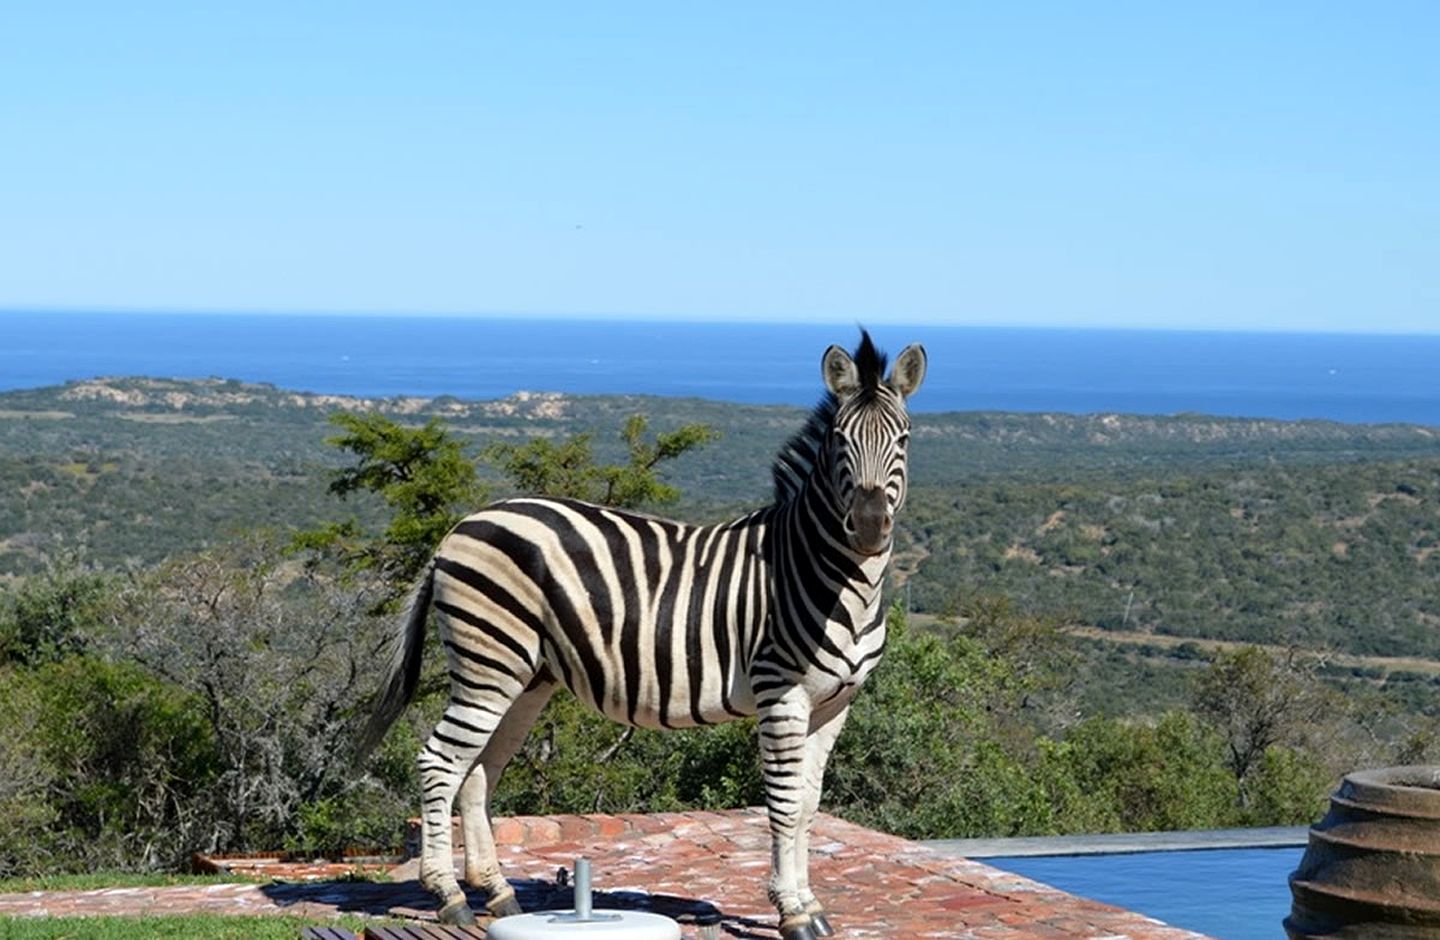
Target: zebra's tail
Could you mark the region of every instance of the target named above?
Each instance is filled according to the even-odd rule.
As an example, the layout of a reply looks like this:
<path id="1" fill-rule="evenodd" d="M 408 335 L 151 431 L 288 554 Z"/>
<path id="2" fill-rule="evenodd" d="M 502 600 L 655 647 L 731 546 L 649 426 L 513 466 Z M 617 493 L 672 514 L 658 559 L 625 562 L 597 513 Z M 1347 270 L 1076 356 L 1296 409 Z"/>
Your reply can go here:
<path id="1" fill-rule="evenodd" d="M 357 748 L 357 760 L 363 760 L 381 741 L 389 728 L 413 699 L 420 677 L 427 618 L 433 593 L 434 573 L 433 565 L 412 592 L 403 631 L 395 637 L 389 666 L 384 681 L 384 687 L 360 736 Z"/>

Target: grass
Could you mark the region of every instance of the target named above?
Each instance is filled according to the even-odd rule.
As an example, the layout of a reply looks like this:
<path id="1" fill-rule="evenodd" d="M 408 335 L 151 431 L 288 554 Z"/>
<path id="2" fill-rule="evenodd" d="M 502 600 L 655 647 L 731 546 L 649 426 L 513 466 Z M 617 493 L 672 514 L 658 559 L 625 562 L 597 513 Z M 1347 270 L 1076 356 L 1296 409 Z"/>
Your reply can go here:
<path id="1" fill-rule="evenodd" d="M 118 916 L 0 917 L 0 940 L 165 940 L 202 937 L 230 940 L 295 940 L 304 927 L 322 925 L 343 927 L 361 937 L 366 926 L 386 922 L 354 916 L 342 916 L 329 921 L 284 915 L 276 916 L 193 914 L 156 916 Z M 25 878 L 0 879 L 0 893 L 16 893 L 114 888 L 235 883 L 262 883 L 270 880 L 226 874 L 207 874 L 93 872 Z"/>
<path id="2" fill-rule="evenodd" d="M 19 918 L 0 918 L 0 936 L 8 940 L 141 940 L 188 940 L 199 937 L 214 940 L 294 940 L 304 927 L 318 925 L 318 920 L 288 916 L 204 915 L 176 915 L 172 916 Z M 360 936 L 365 926 L 377 922 L 357 917 L 341 917 L 324 924 L 348 929 Z"/>
<path id="3" fill-rule="evenodd" d="M 90 890 L 105 888 L 146 887 L 180 885 L 200 885 L 226 883 L 265 883 L 270 879 L 261 879 L 232 874 L 137 873 L 124 872 L 89 872 L 76 874 L 60 874 L 20 878 L 0 879 L 0 894 L 43 891 Z"/>

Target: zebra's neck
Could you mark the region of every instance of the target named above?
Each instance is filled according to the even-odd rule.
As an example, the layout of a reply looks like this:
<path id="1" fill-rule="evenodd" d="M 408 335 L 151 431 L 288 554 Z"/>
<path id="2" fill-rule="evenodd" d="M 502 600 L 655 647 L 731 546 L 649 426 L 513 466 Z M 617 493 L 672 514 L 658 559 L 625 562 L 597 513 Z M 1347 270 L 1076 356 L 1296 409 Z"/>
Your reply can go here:
<path id="1" fill-rule="evenodd" d="M 804 587 L 815 609 L 827 610 L 825 599 L 838 615 L 843 609 L 849 616 L 837 616 L 836 621 L 848 621 L 853 630 L 862 631 L 870 627 L 879 609 L 886 571 L 891 557 L 891 549 L 875 555 L 862 554 L 851 547 L 844 526 L 844 512 L 831 485 L 822 460 L 806 478 L 795 497 L 779 508 L 775 522 L 778 542 L 791 549 L 790 563 L 777 573 L 778 577 L 805 581 Z"/>

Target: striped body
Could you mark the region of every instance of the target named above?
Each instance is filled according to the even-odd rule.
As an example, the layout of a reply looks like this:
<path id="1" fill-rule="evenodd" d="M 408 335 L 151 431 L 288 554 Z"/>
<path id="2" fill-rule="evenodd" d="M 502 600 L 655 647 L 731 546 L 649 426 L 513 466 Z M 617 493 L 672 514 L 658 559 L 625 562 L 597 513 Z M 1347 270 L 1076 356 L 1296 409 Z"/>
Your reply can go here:
<path id="1" fill-rule="evenodd" d="M 647 728 L 684 728 L 755 716 L 774 845 L 771 889 L 786 940 L 808 940 L 824 920 L 806 877 L 807 838 L 826 762 L 854 692 L 880 660 L 886 638 L 881 589 L 890 557 L 893 517 L 905 500 L 908 421 L 903 401 L 924 375 L 924 351 L 909 347 L 889 379 L 881 379 L 884 362 L 865 336 L 856 362 L 833 346 L 822 364 L 830 396 L 775 460 L 776 503 L 724 524 L 697 526 L 570 500 L 538 497 L 506 499 L 465 518 L 442 542 L 415 598 L 385 693 L 367 736 L 375 741 L 413 695 L 426 620 L 433 610 L 448 657 L 451 700 L 419 757 L 424 797 L 422 882 L 445 901 L 441 919 L 464 923 L 469 913 L 450 868 L 450 807 L 458 800 L 466 836 L 466 880 L 488 892 L 493 913 L 514 912 L 513 892 L 500 874 L 485 809 L 488 794 L 550 695 L 562 684 L 580 700 L 617 722 Z"/>
<path id="2" fill-rule="evenodd" d="M 542 666 L 586 703 L 617 722 L 651 728 L 692 727 L 754 714 L 754 703 L 746 671 L 761 637 L 768 606 L 767 570 L 760 551 L 766 527 L 759 513 L 723 526 L 698 527 L 570 501 L 537 498 L 503 501 L 465 519 L 445 541 L 436 556 L 436 596 L 454 680 L 462 689 L 466 676 L 496 660 L 524 686 Z"/>
<path id="3" fill-rule="evenodd" d="M 650 728 L 685 728 L 755 715 L 755 691 L 788 681 L 806 682 L 821 702 L 857 685 L 878 661 L 885 637 L 878 590 L 835 589 L 814 578 L 778 592 L 773 577 L 787 547 L 769 537 L 781 513 L 766 509 L 717 526 L 698 526 L 560 499 L 522 498 L 497 503 L 465 519 L 442 544 L 435 559 L 434 602 L 457 694 L 479 702 L 487 690 L 474 688 L 481 678 L 493 680 L 496 663 L 521 688 L 544 668 L 583 701 L 616 722 Z M 794 631 L 777 632 L 771 620 L 782 609 Z M 498 693 L 508 699 L 513 685 Z"/>

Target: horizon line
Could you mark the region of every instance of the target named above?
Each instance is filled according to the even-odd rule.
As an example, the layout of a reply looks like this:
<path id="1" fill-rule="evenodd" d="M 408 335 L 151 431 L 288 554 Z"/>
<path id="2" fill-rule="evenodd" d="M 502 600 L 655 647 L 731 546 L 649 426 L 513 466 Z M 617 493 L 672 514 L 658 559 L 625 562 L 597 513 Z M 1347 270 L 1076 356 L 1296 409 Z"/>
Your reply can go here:
<path id="1" fill-rule="evenodd" d="M 19 314 L 224 317 L 239 316 L 308 318 L 489 320 L 567 322 L 657 323 L 772 326 L 831 326 L 842 320 L 855 324 L 866 323 L 866 318 L 850 316 L 827 318 L 804 316 L 791 318 L 757 315 L 558 311 L 323 309 L 232 308 L 218 307 L 161 307 L 0 304 L 0 316 Z M 1329 327 L 1310 329 L 1288 326 L 1218 326 L 1086 323 L 1082 324 L 1039 321 L 1001 322 L 979 319 L 956 322 L 927 317 L 908 319 L 886 318 L 868 321 L 873 325 L 959 329 L 1079 332 L 1133 332 L 1262 335 L 1425 337 L 1440 336 L 1440 328 L 1429 330 L 1411 328 Z"/>

